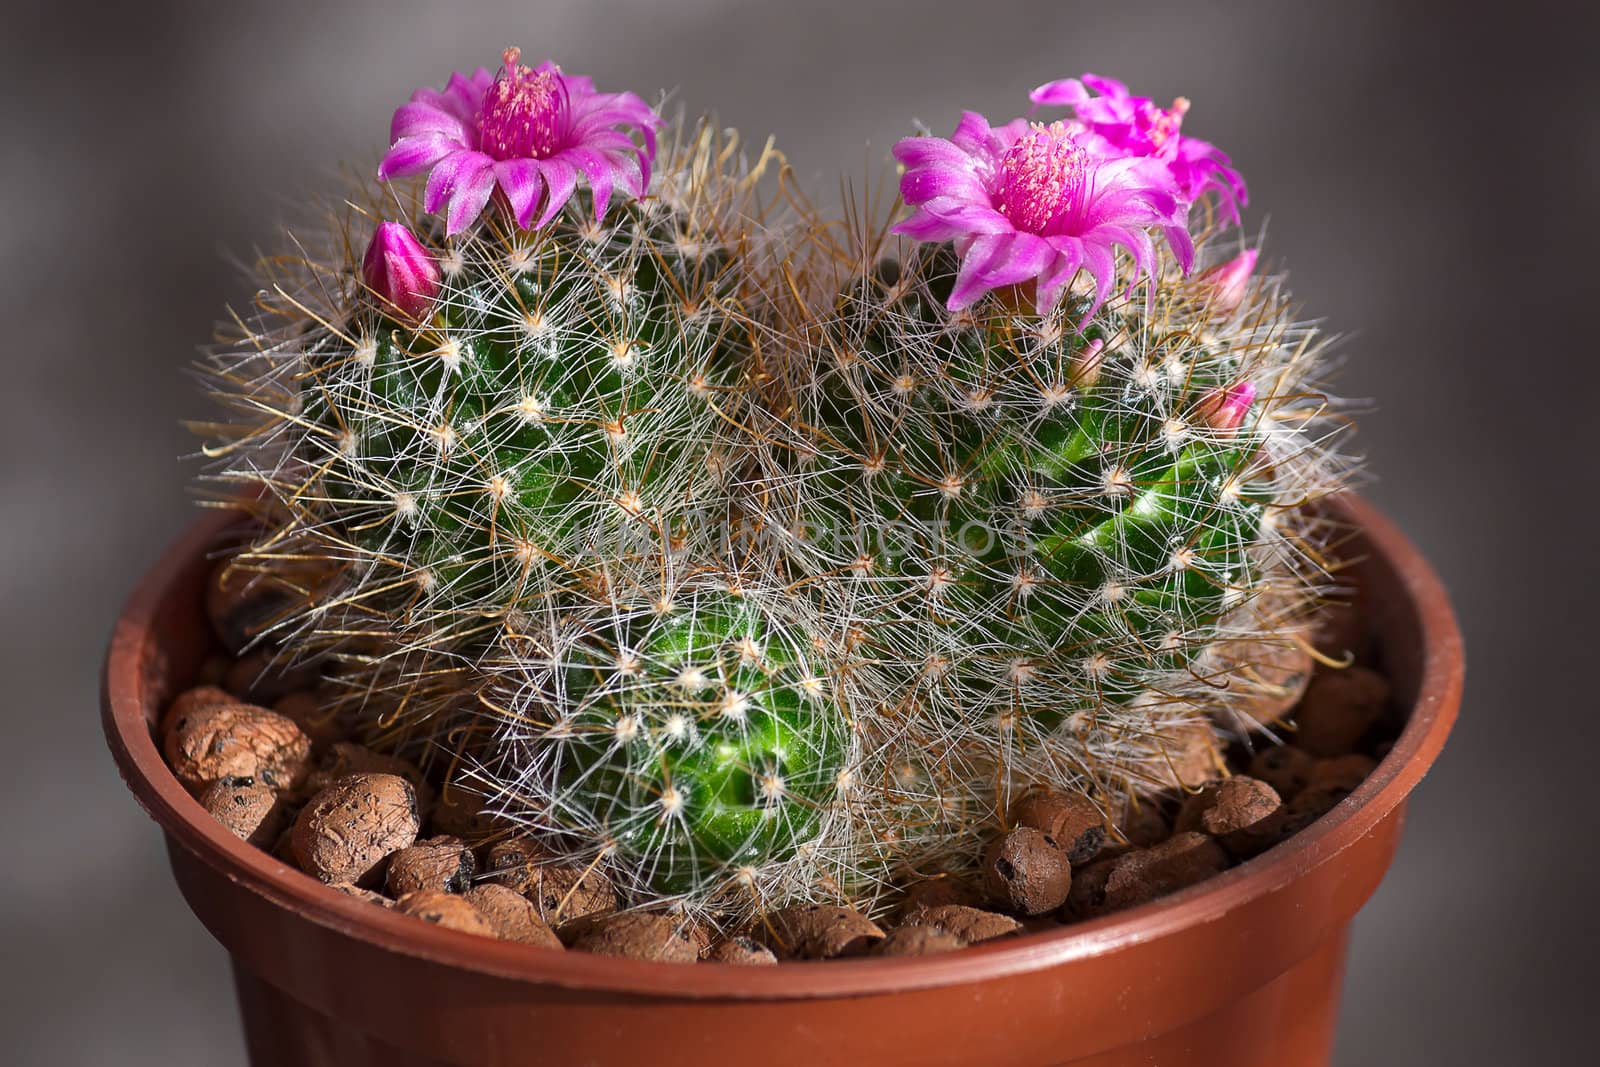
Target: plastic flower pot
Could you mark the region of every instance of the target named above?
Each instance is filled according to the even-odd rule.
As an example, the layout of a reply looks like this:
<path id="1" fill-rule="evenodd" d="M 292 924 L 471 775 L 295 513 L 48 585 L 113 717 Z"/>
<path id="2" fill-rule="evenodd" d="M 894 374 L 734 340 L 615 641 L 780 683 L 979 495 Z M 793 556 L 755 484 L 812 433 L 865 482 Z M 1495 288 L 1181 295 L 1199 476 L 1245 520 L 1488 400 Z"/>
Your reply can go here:
<path id="1" fill-rule="evenodd" d="M 1349 923 L 1383 878 L 1399 842 L 1407 796 L 1436 758 L 1458 710 L 1463 668 L 1459 632 L 1438 579 L 1404 536 L 1360 499 L 1346 495 L 1335 508 L 1360 531 L 1347 556 L 1359 556 L 1366 624 L 1407 719 L 1398 741 L 1368 780 L 1333 811 L 1291 840 L 1209 881 L 1144 906 L 1073 926 L 932 957 L 796 963 L 764 968 L 653 963 L 545 950 L 450 931 L 341 895 L 231 835 L 185 792 L 162 761 L 151 731 L 165 702 L 187 685 L 213 644 L 201 606 L 208 551 L 230 518 L 226 513 L 198 522 L 145 579 L 116 626 L 104 671 L 104 724 L 117 764 L 138 801 L 163 828 L 177 884 L 197 917 L 231 953 L 252 1063 L 260 1067 L 585 1064 L 709 1065 L 738 1062 L 781 1064 L 1205 1065 L 1293 1067 L 1327 1062 L 1335 1024 Z"/>

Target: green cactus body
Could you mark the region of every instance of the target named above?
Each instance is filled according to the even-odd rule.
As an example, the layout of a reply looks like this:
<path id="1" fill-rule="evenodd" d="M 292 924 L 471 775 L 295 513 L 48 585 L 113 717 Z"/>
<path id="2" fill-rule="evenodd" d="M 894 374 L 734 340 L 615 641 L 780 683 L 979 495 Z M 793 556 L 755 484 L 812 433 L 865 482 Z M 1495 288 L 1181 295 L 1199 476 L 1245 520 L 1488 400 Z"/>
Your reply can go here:
<path id="1" fill-rule="evenodd" d="M 797 583 L 819 597 L 823 616 L 853 620 L 861 656 L 889 677 L 905 726 L 897 739 L 907 764 L 954 781 L 953 794 L 1005 791 L 1009 781 L 1052 780 L 1117 795 L 1144 778 L 1160 779 L 1170 726 L 1198 718 L 1229 680 L 1205 653 L 1229 627 L 1231 613 L 1265 591 L 1303 599 L 1309 587 L 1284 536 L 1286 510 L 1314 494 L 1322 473 L 1303 458 L 1318 453 L 1291 413 L 1309 362 L 1270 294 L 1237 311 L 1213 307 L 1203 280 L 1166 277 L 1148 310 L 1141 291 L 1107 305 L 1079 327 L 1085 304 L 1072 301 L 1048 321 L 993 297 L 962 316 L 944 310 L 958 265 L 950 247 L 904 245 L 890 255 L 830 256 L 871 266 L 787 317 L 802 324 L 752 420 L 780 447 L 759 450 L 768 505 L 761 525 L 779 538 Z M 1245 381 L 1258 391 L 1223 419 L 1219 399 Z"/>
<path id="2" fill-rule="evenodd" d="M 810 530 L 834 541 L 826 550 L 842 560 L 854 548 L 857 569 L 874 575 L 895 603 L 919 607 L 949 632 L 951 646 L 972 650 L 993 643 L 1027 654 L 1047 648 L 1057 670 L 1078 673 L 1084 692 L 1123 701 L 1143 690 L 1151 673 L 1180 667 L 1196 652 L 1194 640 L 1231 605 L 1231 589 L 1247 587 L 1265 501 L 1251 463 L 1263 440 L 1252 421 L 1223 432 L 1205 424 L 1201 400 L 1245 373 L 1238 356 L 1181 338 L 1154 337 L 1155 325 L 1104 312 L 1079 334 L 1069 327 L 1041 337 L 1036 320 L 1003 311 L 955 324 L 941 306 L 956 269 L 948 250 L 914 259 L 904 277 L 892 263 L 842 298 L 830 325 L 821 370 L 809 385 L 814 447 L 829 457 L 794 496 Z M 1074 708 L 1056 703 L 1032 709 L 1049 726 Z M 1146 333 L 1140 344 L 1124 340 L 1133 329 Z"/>
<path id="3" fill-rule="evenodd" d="M 552 655 L 520 652 L 513 659 L 522 688 L 508 702 L 524 709 L 544 701 L 553 715 L 530 730 L 508 720 L 501 748 L 526 777 L 513 792 L 544 797 L 551 808 L 532 828 L 589 848 L 604 845 L 609 866 L 652 895 L 704 895 L 796 859 L 838 806 L 850 752 L 849 728 L 815 663 L 814 642 L 796 622 L 782 621 L 759 598 L 702 586 L 682 589 L 668 602 L 627 597 L 569 624 L 578 632 Z"/>
<path id="4" fill-rule="evenodd" d="M 605 226 L 593 224 L 576 204 L 550 228 L 533 233 L 476 232 L 439 247 L 444 282 L 434 315 L 419 327 L 380 317 L 365 323 L 355 346 L 331 334 L 299 379 L 305 417 L 317 430 L 308 436 L 330 511 L 367 564 L 400 580 L 366 579 L 388 611 L 399 602 L 413 618 L 443 625 L 502 613 L 527 599 L 568 584 L 589 565 L 658 549 L 673 533 L 673 517 L 710 479 L 696 450 L 716 416 L 707 403 L 733 337 L 719 278 L 727 253 L 683 240 L 685 219 L 661 203 L 645 202 L 616 207 Z"/>

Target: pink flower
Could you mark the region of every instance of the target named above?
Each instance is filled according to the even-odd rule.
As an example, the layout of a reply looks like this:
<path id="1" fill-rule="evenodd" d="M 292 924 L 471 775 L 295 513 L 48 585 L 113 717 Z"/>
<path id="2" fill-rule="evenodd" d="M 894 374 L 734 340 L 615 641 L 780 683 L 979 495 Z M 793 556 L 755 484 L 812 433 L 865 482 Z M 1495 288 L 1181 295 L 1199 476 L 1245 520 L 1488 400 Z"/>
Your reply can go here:
<path id="1" fill-rule="evenodd" d="M 1256 267 L 1259 253 L 1257 249 L 1247 249 L 1236 257 L 1209 269 L 1200 276 L 1210 289 L 1214 308 L 1226 314 L 1238 309 L 1247 294 L 1250 279 Z"/>
<path id="2" fill-rule="evenodd" d="M 1211 189 L 1218 190 L 1224 215 L 1237 224 L 1239 207 L 1248 204 L 1247 189 L 1240 174 L 1231 167 L 1229 157 L 1208 142 L 1181 135 L 1180 128 L 1190 103 L 1179 96 L 1168 109 L 1159 108 L 1150 98 L 1130 96 L 1127 86 L 1117 80 L 1086 73 L 1079 79 L 1065 79 L 1041 85 L 1029 95 L 1035 105 L 1072 107 L 1078 121 L 1119 153 L 1160 159 L 1169 169 L 1181 198 L 1191 204 Z M 1090 96 L 1091 89 L 1100 96 Z"/>
<path id="3" fill-rule="evenodd" d="M 1157 256 L 1150 228 L 1161 228 L 1185 272 L 1191 266 L 1193 250 L 1185 224 L 1186 204 L 1180 199 L 1167 168 L 1149 159 L 1108 154 L 1102 141 L 1075 124 L 1030 125 L 1021 119 L 993 129 L 982 115 L 966 111 L 951 139 L 919 136 L 898 141 L 893 154 L 906 168 L 901 181 L 901 195 L 915 213 L 892 229 L 923 241 L 953 241 L 963 261 L 947 304 L 952 311 L 968 307 L 990 290 L 1033 281 L 1040 315 L 1052 310 L 1081 267 L 1094 279 L 1096 292 L 1090 315 L 1107 299 L 1116 281 L 1115 248 L 1127 248 L 1140 274 L 1153 274 Z"/>
<path id="4" fill-rule="evenodd" d="M 399 223 L 384 221 L 378 226 L 363 260 L 363 277 L 367 286 L 389 310 L 407 321 L 417 322 L 426 318 L 440 290 L 441 274 L 436 261 L 409 230 Z"/>
<path id="5" fill-rule="evenodd" d="M 597 93 L 587 77 L 567 76 L 550 62 L 533 69 L 518 65 L 520 50 L 511 47 L 503 54 L 503 68 L 497 77 L 480 67 L 471 77 L 453 73 L 443 93 L 424 86 L 393 114 L 390 147 L 377 172 L 383 180 L 431 171 L 425 191 L 424 210 L 435 213 L 448 202 L 445 225 L 450 236 L 462 231 L 479 216 L 498 186 L 518 226 L 540 228 L 548 224 L 572 197 L 580 171 L 593 191 L 596 220 L 603 218 L 617 184 L 635 197 L 644 196 L 656 150 L 655 132 L 663 120 L 635 93 Z M 631 135 L 642 134 L 642 147 Z"/>

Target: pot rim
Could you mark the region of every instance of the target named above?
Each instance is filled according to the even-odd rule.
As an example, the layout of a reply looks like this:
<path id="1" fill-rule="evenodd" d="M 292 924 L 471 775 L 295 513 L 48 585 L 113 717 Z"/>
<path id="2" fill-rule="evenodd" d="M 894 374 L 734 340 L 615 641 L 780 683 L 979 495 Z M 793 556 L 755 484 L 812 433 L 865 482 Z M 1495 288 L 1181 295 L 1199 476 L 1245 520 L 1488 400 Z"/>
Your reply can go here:
<path id="1" fill-rule="evenodd" d="M 145 712 L 148 685 L 142 667 L 153 622 L 171 586 L 196 557 L 206 553 L 235 514 L 226 510 L 195 522 L 141 581 L 116 625 L 102 674 L 103 725 L 118 768 L 140 804 L 170 838 L 231 880 L 301 917 L 379 948 L 503 979 L 575 990 L 685 999 L 781 1000 L 876 995 L 989 980 L 1089 959 L 1212 921 L 1305 875 L 1360 839 L 1404 800 L 1435 760 L 1456 717 L 1464 680 L 1461 638 L 1451 605 L 1435 572 L 1398 528 L 1352 491 L 1335 498 L 1332 508 L 1361 530 L 1374 554 L 1386 558 L 1416 614 L 1425 654 L 1415 704 L 1390 752 L 1360 786 L 1333 810 L 1283 844 L 1199 884 L 1138 907 L 1051 931 L 1037 932 L 935 956 L 792 962 L 772 969 L 701 963 L 689 965 L 530 949 L 526 945 L 447 930 L 339 893 L 237 837 L 209 815 L 175 778 L 161 756 Z"/>

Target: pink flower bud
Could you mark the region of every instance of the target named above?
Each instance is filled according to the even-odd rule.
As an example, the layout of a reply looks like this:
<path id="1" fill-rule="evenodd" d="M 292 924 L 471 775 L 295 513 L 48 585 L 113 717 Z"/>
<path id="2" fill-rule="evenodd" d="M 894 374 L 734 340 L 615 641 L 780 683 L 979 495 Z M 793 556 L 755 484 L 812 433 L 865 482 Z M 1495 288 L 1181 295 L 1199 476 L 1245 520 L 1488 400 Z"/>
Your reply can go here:
<path id="1" fill-rule="evenodd" d="M 1073 385 L 1086 388 L 1093 386 L 1099 378 L 1104 358 L 1102 339 L 1096 338 L 1091 340 L 1071 358 L 1069 369 L 1069 378 Z"/>
<path id="2" fill-rule="evenodd" d="M 1257 391 L 1253 382 L 1245 381 L 1236 384 L 1212 390 L 1199 401 L 1197 410 L 1202 419 L 1213 428 L 1229 436 L 1237 430 L 1256 397 Z"/>
<path id="3" fill-rule="evenodd" d="M 363 261 L 363 274 L 366 284 L 385 306 L 385 311 L 411 321 L 421 321 L 427 316 L 440 289 L 440 270 L 434 259 L 407 228 L 398 223 L 385 221 L 378 226 Z"/>
<path id="4" fill-rule="evenodd" d="M 1202 278 L 1210 287 L 1214 305 L 1220 312 L 1229 313 L 1238 308 L 1246 296 L 1250 279 L 1255 269 L 1259 252 L 1255 249 L 1249 249 L 1232 259 L 1206 271 Z"/>

